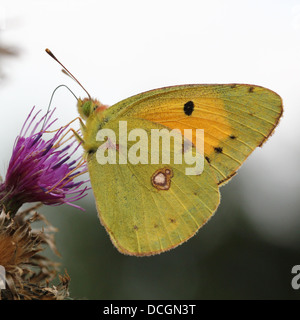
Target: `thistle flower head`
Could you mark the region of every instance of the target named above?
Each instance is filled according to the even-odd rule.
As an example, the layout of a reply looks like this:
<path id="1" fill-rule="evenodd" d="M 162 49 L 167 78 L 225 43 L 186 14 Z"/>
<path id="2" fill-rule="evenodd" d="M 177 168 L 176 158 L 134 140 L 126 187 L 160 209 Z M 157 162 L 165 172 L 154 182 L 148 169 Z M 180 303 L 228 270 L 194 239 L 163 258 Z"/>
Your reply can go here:
<path id="1" fill-rule="evenodd" d="M 42 205 L 39 204 L 22 212 L 18 212 L 16 216 L 12 218 L 3 211 L 0 214 L 0 264 L 5 271 L 5 288 L 0 291 L 0 300 L 11 300 L 20 299 L 24 300 L 39 299 L 52 299 L 50 300 L 64 299 L 69 296 L 68 287 L 70 279 L 67 272 L 65 276 L 60 276 L 60 282 L 57 287 L 49 284 L 56 277 L 59 264 L 50 260 L 40 253 L 48 246 L 57 255 L 59 254 L 56 248 L 54 238 L 54 234 L 57 230 L 51 226 L 44 216 L 36 212 L 36 209 Z M 43 224 L 42 228 L 32 228 L 32 223 L 39 222 Z"/>
<path id="2" fill-rule="evenodd" d="M 54 110 L 52 112 L 49 117 L 43 116 L 38 119 L 39 111 L 33 115 L 34 107 L 30 113 L 24 124 L 20 134 L 16 139 L 4 182 L 0 186 L 0 210 L 4 207 L 6 211 L 14 215 L 23 203 L 37 202 L 41 202 L 47 205 L 59 205 L 65 203 L 80 208 L 72 203 L 84 197 L 88 188 L 82 185 L 88 181 L 83 181 L 75 182 L 74 178 L 87 171 L 84 161 L 80 158 L 72 161 L 70 159 L 80 145 L 74 146 L 75 140 L 62 142 L 66 137 L 68 126 L 63 127 L 56 131 L 50 139 L 45 140 L 44 136 L 56 120 L 51 120 Z M 43 121 L 44 123 L 42 131 L 37 130 Z"/>

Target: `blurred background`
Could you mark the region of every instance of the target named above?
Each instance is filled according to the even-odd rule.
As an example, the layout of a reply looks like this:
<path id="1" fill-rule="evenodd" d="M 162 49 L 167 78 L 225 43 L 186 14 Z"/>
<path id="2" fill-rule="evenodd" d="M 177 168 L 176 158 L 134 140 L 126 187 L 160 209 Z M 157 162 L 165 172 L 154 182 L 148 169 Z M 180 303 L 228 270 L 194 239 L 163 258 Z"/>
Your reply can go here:
<path id="1" fill-rule="evenodd" d="M 214 217 L 190 240 L 174 250 L 154 257 L 137 258 L 122 255 L 113 247 L 106 232 L 99 222 L 92 193 L 77 204 L 86 209 L 84 213 L 71 207 L 43 207 L 42 211 L 50 222 L 59 229 L 55 239 L 62 258 L 50 256 L 61 263 L 61 272 L 66 268 L 71 277 L 70 292 L 72 298 L 81 299 L 299 299 L 300 292 L 291 288 L 292 267 L 300 263 L 300 176 L 299 172 L 300 136 L 300 1 L 253 0 L 249 1 L 220 0 L 204 1 L 153 0 L 149 1 L 127 0 L 96 1 L 88 0 L 26 0 L 3 0 L 0 5 L 0 97 L 1 101 L 0 134 L 1 155 L 0 164 L 1 175 L 5 176 L 14 141 L 33 105 L 46 111 L 53 90 L 60 84 L 65 84 L 78 96 L 85 97 L 85 93 L 76 83 L 62 73 L 59 66 L 44 51 L 48 46 L 95 98 L 110 105 L 130 96 L 144 91 L 165 86 L 194 83 L 246 83 L 264 86 L 277 92 L 284 101 L 284 115 L 275 133 L 263 147 L 252 154 L 230 183 L 221 188 L 222 201 Z M 52 106 L 56 108 L 57 126 L 66 124 L 77 116 L 76 100 L 66 89 L 59 89 L 55 95 Z"/>

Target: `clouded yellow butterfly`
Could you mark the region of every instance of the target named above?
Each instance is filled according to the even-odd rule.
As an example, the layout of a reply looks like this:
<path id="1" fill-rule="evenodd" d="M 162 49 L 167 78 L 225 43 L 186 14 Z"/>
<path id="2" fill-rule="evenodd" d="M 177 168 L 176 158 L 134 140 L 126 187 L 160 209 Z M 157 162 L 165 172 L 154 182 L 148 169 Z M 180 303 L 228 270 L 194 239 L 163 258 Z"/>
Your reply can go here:
<path id="1" fill-rule="evenodd" d="M 234 176 L 241 165 L 257 146 L 262 146 L 277 125 L 282 113 L 282 101 L 279 95 L 268 89 L 259 86 L 242 84 L 218 84 L 216 85 L 185 85 L 161 88 L 139 94 L 124 100 L 108 108 L 96 100 L 89 98 L 83 100 L 79 99 L 77 105 L 80 116 L 85 122 L 81 121 L 82 133 L 82 145 L 85 151 L 91 182 L 101 223 L 104 225 L 113 243 L 120 252 L 131 255 L 140 256 L 154 255 L 176 247 L 190 238 L 204 225 L 217 209 L 220 199 L 219 187 L 227 182 Z M 134 150 L 141 161 L 141 154 L 147 152 L 151 161 L 151 142 L 146 143 L 149 149 L 137 148 L 138 138 L 126 142 L 126 151 L 119 143 L 120 135 L 119 131 L 120 121 L 127 124 L 127 132 L 136 132 L 135 129 L 142 129 L 150 136 L 152 129 L 178 129 L 183 133 L 184 129 L 193 129 L 190 138 L 190 147 L 194 155 L 197 151 L 195 129 L 204 129 L 204 153 L 203 172 L 195 175 L 187 175 L 184 164 L 174 163 L 176 153 L 175 146 L 171 147 L 170 164 L 141 163 L 113 164 L 100 164 L 96 153 L 106 144 L 106 155 L 113 150 L 117 158 Z M 110 129 L 116 133 L 116 140 L 107 137 L 101 141 L 97 135 L 101 129 Z M 48 49 L 49 54 L 56 59 Z"/>

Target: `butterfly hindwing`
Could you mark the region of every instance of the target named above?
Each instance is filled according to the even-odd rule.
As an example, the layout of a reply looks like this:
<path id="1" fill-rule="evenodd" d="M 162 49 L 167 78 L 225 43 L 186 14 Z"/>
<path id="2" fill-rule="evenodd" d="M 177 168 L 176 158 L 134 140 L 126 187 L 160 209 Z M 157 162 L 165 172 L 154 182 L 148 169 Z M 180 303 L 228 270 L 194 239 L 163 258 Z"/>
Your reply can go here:
<path id="1" fill-rule="evenodd" d="M 215 211 L 219 203 L 219 192 L 216 179 L 208 163 L 205 160 L 204 169 L 201 175 L 186 175 L 184 164 L 173 164 L 175 150 L 171 147 L 171 155 L 170 164 L 130 164 L 111 164 L 99 165 L 96 153 L 90 154 L 88 158 L 88 168 L 99 214 L 102 223 L 105 227 L 118 250 L 124 253 L 132 255 L 152 255 L 173 248 L 193 236 L 197 231 L 211 216 Z M 118 121 L 127 121 L 128 131 L 137 128 L 143 128 L 150 137 L 152 128 L 164 128 L 159 124 L 153 124 L 147 120 L 124 118 L 107 122 L 106 127 L 118 132 Z M 162 189 L 155 185 L 154 177 L 168 172 L 170 179 L 169 185 Z M 128 151 L 136 143 L 130 140 L 127 146 Z M 116 149 L 116 157 L 122 151 L 119 144 Z M 151 146 L 149 141 L 148 155 L 150 160 L 150 150 Z"/>

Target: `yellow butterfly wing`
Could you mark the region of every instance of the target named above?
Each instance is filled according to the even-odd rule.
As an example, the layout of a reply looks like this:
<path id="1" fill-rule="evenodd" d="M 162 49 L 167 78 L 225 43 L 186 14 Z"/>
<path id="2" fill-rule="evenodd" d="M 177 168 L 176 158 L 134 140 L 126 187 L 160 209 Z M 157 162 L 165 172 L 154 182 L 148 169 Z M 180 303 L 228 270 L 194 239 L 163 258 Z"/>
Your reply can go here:
<path id="1" fill-rule="evenodd" d="M 276 126 L 282 113 L 282 102 L 280 97 L 272 91 L 258 86 L 229 84 L 230 85 L 188 85 L 163 88 L 146 92 L 124 100 L 105 110 L 88 116 L 86 124 L 83 128 L 83 146 L 87 153 L 88 167 L 100 219 L 118 250 L 124 253 L 134 255 L 150 255 L 165 251 L 176 246 L 190 238 L 203 225 L 216 209 L 219 203 L 219 193 L 218 186 L 230 179 L 253 150 L 268 138 Z M 149 131 L 153 128 L 204 129 L 204 146 L 205 160 L 203 173 L 199 176 L 185 176 L 185 165 L 172 165 L 165 167 L 161 165 L 131 165 L 100 165 L 95 156 L 100 143 L 95 141 L 98 130 L 104 128 L 111 128 L 117 131 L 117 123 L 122 120 L 128 121 L 128 130 L 139 128 Z M 158 190 L 153 184 L 153 174 L 165 170 L 172 172 L 171 187 L 167 190 Z M 191 140 L 195 146 L 195 135 Z"/>
<path id="2" fill-rule="evenodd" d="M 149 91 L 126 99 L 118 103 L 107 110 L 111 117 L 119 116 L 144 119 L 161 124 L 172 129 L 197 129 L 204 129 L 204 150 L 206 159 L 214 170 L 219 184 L 226 182 L 230 179 L 245 160 L 257 146 L 261 146 L 272 133 L 282 114 L 282 101 L 279 95 L 268 89 L 259 86 L 239 84 L 228 84 L 224 85 L 188 85 L 168 87 Z M 195 130 L 194 130 L 193 142 L 195 145 Z"/>
<path id="3" fill-rule="evenodd" d="M 174 164 L 174 149 L 171 148 L 171 159 L 170 164 L 130 164 L 99 164 L 95 152 L 90 152 L 87 159 L 89 173 L 99 215 L 101 222 L 105 227 L 113 243 L 120 252 L 131 255 L 142 256 L 156 254 L 174 248 L 194 235 L 197 231 L 211 216 L 219 205 L 219 190 L 216 179 L 207 162 L 205 163 L 203 173 L 199 176 L 185 174 L 185 164 Z M 140 119 L 118 118 L 107 123 L 105 129 L 109 128 L 118 133 L 118 121 L 122 121 L 127 120 L 128 131 L 137 128 L 143 128 L 149 136 L 153 128 L 162 129 L 162 125 Z M 152 181 L 154 176 L 168 173 L 169 183 L 165 188 L 161 188 Z M 128 141 L 129 150 L 135 143 Z M 150 141 L 149 147 L 147 152 L 151 149 Z M 117 159 L 120 150 L 117 150 Z"/>

